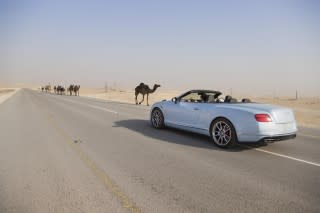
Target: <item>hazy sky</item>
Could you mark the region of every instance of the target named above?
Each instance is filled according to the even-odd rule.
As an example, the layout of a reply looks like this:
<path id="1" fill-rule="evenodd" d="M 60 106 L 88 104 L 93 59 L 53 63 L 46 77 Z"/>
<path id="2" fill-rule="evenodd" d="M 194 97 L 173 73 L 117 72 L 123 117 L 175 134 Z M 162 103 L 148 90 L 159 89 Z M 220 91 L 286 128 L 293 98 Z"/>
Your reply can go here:
<path id="1" fill-rule="evenodd" d="M 296 1 L 267 0 L 237 1 L 167 0 L 89 1 L 61 1 L 53 0 L 30 1 L 0 0 L 0 83 L 56 84 L 60 83 L 65 85 L 74 82 L 86 86 L 104 87 L 106 82 L 111 86 L 130 88 L 141 82 L 162 84 L 162 89 L 177 89 L 200 88 L 227 90 L 231 88 L 235 92 L 267 94 L 292 95 L 297 88 L 303 95 L 320 95 L 320 1 L 310 1 L 306 0 Z"/>

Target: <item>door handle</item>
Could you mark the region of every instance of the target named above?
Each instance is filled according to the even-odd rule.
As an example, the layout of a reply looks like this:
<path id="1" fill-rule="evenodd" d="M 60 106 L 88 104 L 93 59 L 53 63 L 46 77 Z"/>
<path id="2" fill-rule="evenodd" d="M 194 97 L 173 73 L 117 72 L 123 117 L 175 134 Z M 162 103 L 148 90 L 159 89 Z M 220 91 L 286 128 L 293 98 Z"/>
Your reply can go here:
<path id="1" fill-rule="evenodd" d="M 199 108 L 194 108 L 194 110 L 199 110 Z"/>

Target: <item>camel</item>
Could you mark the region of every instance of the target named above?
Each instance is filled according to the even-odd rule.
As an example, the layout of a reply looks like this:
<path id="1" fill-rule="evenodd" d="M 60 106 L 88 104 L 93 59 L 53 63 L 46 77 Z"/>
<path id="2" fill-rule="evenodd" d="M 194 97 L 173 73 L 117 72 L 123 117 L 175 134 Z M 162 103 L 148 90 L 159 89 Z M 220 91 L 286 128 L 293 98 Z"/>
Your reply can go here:
<path id="1" fill-rule="evenodd" d="M 80 85 L 74 85 L 73 90 L 76 96 L 78 95 L 79 97 L 79 93 Z"/>
<path id="2" fill-rule="evenodd" d="M 147 95 L 147 106 L 149 106 L 148 99 L 149 94 L 154 93 L 159 86 L 160 88 L 160 85 L 158 84 L 154 84 L 153 89 L 149 89 L 151 88 L 147 85 L 143 83 L 140 83 L 135 89 L 135 98 L 136 104 L 141 104 L 144 100 L 144 96 Z M 141 93 L 143 97 L 141 101 L 141 102 L 138 103 L 138 102 L 137 98 L 140 93 Z"/>
<path id="3" fill-rule="evenodd" d="M 65 92 L 65 88 L 62 86 L 57 86 L 57 91 L 58 95 L 63 95 Z"/>
<path id="4" fill-rule="evenodd" d="M 46 85 L 45 88 L 46 93 L 47 92 L 51 92 L 51 85 Z"/>
<path id="5" fill-rule="evenodd" d="M 72 83 L 68 88 L 67 90 L 69 91 L 70 95 L 71 97 L 72 95 L 72 93 L 74 89 L 74 85 Z"/>

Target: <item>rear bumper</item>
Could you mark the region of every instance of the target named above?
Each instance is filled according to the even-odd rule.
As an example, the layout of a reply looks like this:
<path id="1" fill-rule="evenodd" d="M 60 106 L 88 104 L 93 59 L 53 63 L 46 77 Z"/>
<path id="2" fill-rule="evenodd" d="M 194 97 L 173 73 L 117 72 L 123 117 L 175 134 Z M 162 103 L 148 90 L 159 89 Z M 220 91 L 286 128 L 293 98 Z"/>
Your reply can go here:
<path id="1" fill-rule="evenodd" d="M 277 136 L 268 136 L 263 138 L 258 141 L 260 142 L 274 142 L 279 141 L 292 139 L 296 138 L 296 133 L 292 134 Z"/>
<path id="2" fill-rule="evenodd" d="M 270 141 L 268 142 L 276 141 L 280 141 L 285 140 L 292 139 L 296 137 L 297 130 L 296 123 L 294 122 L 282 124 L 272 123 L 274 122 L 265 123 L 261 122 L 263 123 L 257 123 L 257 126 L 254 127 L 250 129 L 246 129 L 245 131 L 241 132 L 242 134 L 237 135 L 238 137 L 238 141 L 241 142 L 251 142 Z"/>

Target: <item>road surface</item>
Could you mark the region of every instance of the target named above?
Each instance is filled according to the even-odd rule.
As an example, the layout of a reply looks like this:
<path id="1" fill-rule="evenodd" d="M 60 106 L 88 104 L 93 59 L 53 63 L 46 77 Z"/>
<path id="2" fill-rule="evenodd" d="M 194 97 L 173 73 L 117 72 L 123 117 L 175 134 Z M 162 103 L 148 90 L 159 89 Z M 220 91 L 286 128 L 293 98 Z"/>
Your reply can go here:
<path id="1" fill-rule="evenodd" d="M 320 212 L 320 134 L 319 130 L 300 128 L 297 139 L 256 146 L 245 145 L 226 150 L 215 147 L 207 137 L 171 129 L 157 130 L 152 128 L 148 121 L 148 107 L 106 101 L 80 97 L 61 96 L 23 89 L 0 105 L 0 212 L 184 212 Z"/>

